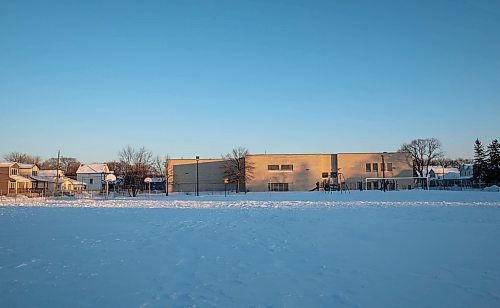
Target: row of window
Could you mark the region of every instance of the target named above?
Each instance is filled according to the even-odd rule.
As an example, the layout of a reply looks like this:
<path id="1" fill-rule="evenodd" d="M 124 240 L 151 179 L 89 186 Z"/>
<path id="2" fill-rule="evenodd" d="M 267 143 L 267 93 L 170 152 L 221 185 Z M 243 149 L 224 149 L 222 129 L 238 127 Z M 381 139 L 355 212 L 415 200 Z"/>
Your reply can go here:
<path id="1" fill-rule="evenodd" d="M 268 165 L 268 171 L 280 171 L 278 170 L 285 171 L 293 171 L 293 164 L 288 164 L 284 165 Z"/>
<path id="2" fill-rule="evenodd" d="M 379 168 L 379 164 L 377 163 L 366 163 L 366 172 L 377 172 L 379 171 L 378 166 Z M 392 171 L 393 169 L 393 167 L 392 163 L 388 163 L 384 164 L 385 163 L 380 163 L 380 167 L 381 167 L 380 171 Z M 388 168 L 385 168 L 386 167 Z"/>
<path id="3" fill-rule="evenodd" d="M 380 166 L 380 171 L 393 171 L 393 164 L 391 163 L 384 163 L 386 164 L 380 163 L 366 163 L 366 172 L 378 172 L 379 170 L 379 164 Z M 286 164 L 284 165 L 268 165 L 268 171 L 293 171 L 293 164 Z M 327 172 L 323 172 L 322 174 L 322 178 L 328 178 L 331 174 Z"/>
<path id="4" fill-rule="evenodd" d="M 289 191 L 289 184 L 287 183 L 268 183 L 268 191 Z"/>

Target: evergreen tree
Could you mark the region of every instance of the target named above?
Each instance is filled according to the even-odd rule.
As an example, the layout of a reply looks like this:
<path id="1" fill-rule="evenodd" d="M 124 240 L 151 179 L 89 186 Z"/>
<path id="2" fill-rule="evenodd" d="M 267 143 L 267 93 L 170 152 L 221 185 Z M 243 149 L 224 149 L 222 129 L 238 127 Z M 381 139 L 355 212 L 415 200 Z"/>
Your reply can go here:
<path id="1" fill-rule="evenodd" d="M 488 183 L 499 183 L 500 181 L 500 146 L 497 139 L 494 139 L 488 147 L 488 159 L 487 164 L 488 166 L 487 171 L 487 175 L 486 179 Z"/>
<path id="2" fill-rule="evenodd" d="M 474 180 L 480 182 L 484 182 L 486 179 L 487 171 L 488 167 L 487 160 L 487 155 L 482 144 L 479 140 L 480 139 L 476 139 L 474 146 Z"/>

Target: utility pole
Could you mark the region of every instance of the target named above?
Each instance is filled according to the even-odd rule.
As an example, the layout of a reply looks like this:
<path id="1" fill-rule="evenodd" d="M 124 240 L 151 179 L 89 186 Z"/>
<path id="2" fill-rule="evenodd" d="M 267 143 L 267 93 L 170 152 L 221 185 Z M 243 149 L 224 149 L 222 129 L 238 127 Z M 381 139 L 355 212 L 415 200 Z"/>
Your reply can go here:
<path id="1" fill-rule="evenodd" d="M 385 175 L 385 166 L 384 155 L 382 154 L 381 156 L 382 160 L 382 164 L 381 169 L 382 167 L 383 181 L 383 191 L 386 192 L 386 188 Z"/>
<path id="2" fill-rule="evenodd" d="M 196 156 L 196 196 L 199 196 L 199 156 Z"/>
<path id="3" fill-rule="evenodd" d="M 165 192 L 166 194 L 164 195 L 168 196 L 168 183 L 169 185 L 168 181 L 169 173 L 168 167 L 169 169 L 169 161 L 168 156 L 165 161 Z"/>
<path id="4" fill-rule="evenodd" d="M 60 150 L 58 150 L 58 153 L 56 167 L 56 190 L 55 188 L 56 196 L 60 195 L 59 194 L 59 177 L 60 159 Z"/>

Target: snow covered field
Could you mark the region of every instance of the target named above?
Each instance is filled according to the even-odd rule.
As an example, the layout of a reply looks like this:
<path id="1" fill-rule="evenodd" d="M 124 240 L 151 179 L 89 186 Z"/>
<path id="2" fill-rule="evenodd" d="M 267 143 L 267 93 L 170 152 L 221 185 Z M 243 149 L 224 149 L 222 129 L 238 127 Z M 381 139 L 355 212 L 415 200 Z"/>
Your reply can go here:
<path id="1" fill-rule="evenodd" d="M 431 191 L 388 192 L 370 191 L 347 194 L 301 193 L 256 193 L 238 196 L 191 196 L 181 195 L 133 199 L 95 200 L 0 200 L 0 307 L 6 307 L 169 307 L 173 306 L 224 307 L 247 306 L 307 307 L 312 306 L 369 307 L 500 307 L 500 193 Z"/>

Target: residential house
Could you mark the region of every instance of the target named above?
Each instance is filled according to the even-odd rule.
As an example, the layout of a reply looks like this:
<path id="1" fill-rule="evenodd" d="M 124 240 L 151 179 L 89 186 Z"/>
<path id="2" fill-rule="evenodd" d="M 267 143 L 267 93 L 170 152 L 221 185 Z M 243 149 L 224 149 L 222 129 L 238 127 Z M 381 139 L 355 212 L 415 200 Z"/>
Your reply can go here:
<path id="1" fill-rule="evenodd" d="M 85 188 L 86 184 L 77 180 L 69 178 L 65 176 L 63 170 L 38 170 L 38 176 L 32 176 L 33 180 L 40 182 L 47 182 L 47 192 L 50 194 L 55 194 L 72 195 L 76 193 L 81 193 Z"/>
<path id="2" fill-rule="evenodd" d="M 21 175 L 19 169 L 19 164 L 12 162 L 0 162 L 0 195 L 14 196 L 20 194 L 29 194 L 31 189 L 31 184 L 32 180 L 28 178 Z"/>
<path id="3" fill-rule="evenodd" d="M 106 176 L 109 174 L 113 174 L 113 171 L 110 171 L 107 164 L 83 164 L 78 168 L 77 172 L 77 181 L 85 183 L 87 190 L 102 190 L 104 186 Z"/>

